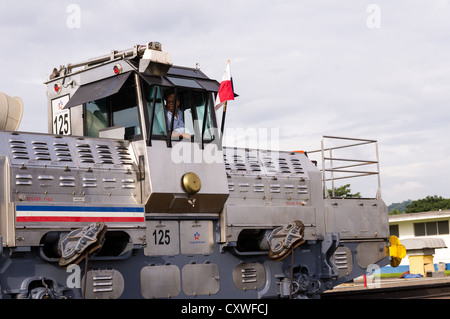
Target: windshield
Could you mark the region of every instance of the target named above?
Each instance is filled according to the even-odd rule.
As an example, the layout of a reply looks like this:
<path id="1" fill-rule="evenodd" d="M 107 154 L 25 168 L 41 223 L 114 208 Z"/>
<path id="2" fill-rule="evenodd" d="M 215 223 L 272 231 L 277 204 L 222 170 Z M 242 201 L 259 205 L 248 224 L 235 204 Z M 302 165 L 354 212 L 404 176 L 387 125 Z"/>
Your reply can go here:
<path id="1" fill-rule="evenodd" d="M 166 139 L 170 136 L 171 141 L 197 141 L 209 142 L 215 140 L 217 132 L 214 114 L 212 93 L 194 88 L 170 87 L 155 85 L 149 85 L 143 81 L 144 107 L 146 108 L 148 119 L 146 121 L 151 129 L 148 129 L 149 135 L 148 139 Z"/>

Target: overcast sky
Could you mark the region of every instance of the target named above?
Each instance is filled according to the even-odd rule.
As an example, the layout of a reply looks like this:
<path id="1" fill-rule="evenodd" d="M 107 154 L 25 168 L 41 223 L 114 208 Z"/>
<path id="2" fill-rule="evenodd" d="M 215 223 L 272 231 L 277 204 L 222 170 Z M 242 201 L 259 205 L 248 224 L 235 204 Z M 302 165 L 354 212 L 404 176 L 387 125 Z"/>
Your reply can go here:
<path id="1" fill-rule="evenodd" d="M 53 68 L 106 54 L 114 49 L 124 49 L 151 41 L 161 41 L 164 51 L 170 52 L 173 64 L 194 67 L 197 62 L 208 76 L 220 80 L 229 58 L 236 93 L 240 96 L 230 103 L 227 115 L 227 126 L 233 128 L 278 129 L 281 150 L 318 149 L 323 135 L 376 139 L 379 143 L 382 197 L 387 204 L 434 195 L 450 197 L 450 27 L 450 0 L 367 1 L 363 0 L 303 0 L 281 1 L 257 0 L 99 1 L 0 0 L 0 91 L 12 96 L 20 96 L 24 102 L 24 115 L 19 130 L 43 132 L 47 131 L 47 104 L 44 84 Z M 373 186 L 362 186 L 373 192 Z"/>

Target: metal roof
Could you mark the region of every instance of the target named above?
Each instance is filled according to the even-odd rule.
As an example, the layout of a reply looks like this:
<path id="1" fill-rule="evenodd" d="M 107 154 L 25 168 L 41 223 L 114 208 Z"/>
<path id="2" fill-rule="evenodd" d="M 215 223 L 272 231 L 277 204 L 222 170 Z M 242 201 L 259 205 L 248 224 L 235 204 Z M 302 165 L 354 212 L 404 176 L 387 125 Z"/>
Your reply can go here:
<path id="1" fill-rule="evenodd" d="M 394 215 L 390 215 L 389 218 L 389 222 L 391 223 L 396 222 L 400 222 L 416 220 L 424 220 L 433 219 L 446 218 L 450 218 L 450 210 L 444 210 L 442 211 L 427 212 L 417 213 L 404 214 Z"/>
<path id="2" fill-rule="evenodd" d="M 412 238 L 402 239 L 401 242 L 405 247 L 408 250 L 429 249 L 432 249 L 447 248 L 445 241 L 441 238 L 435 238 L 426 237 L 422 238 Z"/>

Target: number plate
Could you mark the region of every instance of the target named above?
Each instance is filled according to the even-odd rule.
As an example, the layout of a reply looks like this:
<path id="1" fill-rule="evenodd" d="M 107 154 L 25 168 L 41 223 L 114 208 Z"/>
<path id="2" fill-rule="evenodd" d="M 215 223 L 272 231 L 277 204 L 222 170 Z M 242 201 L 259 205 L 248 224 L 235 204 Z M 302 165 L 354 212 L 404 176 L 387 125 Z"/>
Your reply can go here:
<path id="1" fill-rule="evenodd" d="M 69 95 L 65 95 L 58 98 L 52 100 L 52 128 L 53 134 L 66 135 L 71 135 L 71 128 L 70 109 L 64 109 L 64 105 L 65 106 L 69 100 Z"/>
<path id="2" fill-rule="evenodd" d="M 177 221 L 147 221 L 147 228 L 146 233 L 147 245 L 144 249 L 144 255 L 149 256 L 166 255 L 173 256 L 179 254 L 179 229 Z"/>

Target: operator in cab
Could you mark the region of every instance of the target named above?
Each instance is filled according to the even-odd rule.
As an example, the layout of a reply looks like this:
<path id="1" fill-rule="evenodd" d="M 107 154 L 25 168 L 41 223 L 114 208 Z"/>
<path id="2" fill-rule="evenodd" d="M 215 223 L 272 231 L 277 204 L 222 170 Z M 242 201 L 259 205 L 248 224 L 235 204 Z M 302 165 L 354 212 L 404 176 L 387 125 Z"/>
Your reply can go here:
<path id="1" fill-rule="evenodd" d="M 175 104 L 175 94 L 172 93 L 167 96 L 166 101 L 166 117 L 169 129 L 171 128 L 171 122 L 172 118 L 174 119 L 172 135 L 172 139 L 180 139 L 185 138 L 190 139 L 190 134 L 185 132 L 185 125 L 182 116 L 182 112 L 179 107 L 180 105 L 180 101 L 178 98 Z M 174 111 L 176 113 L 173 115 Z"/>

